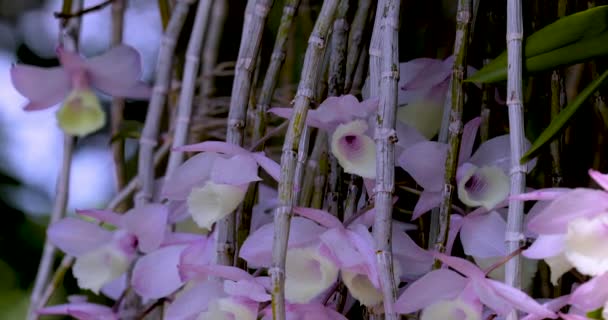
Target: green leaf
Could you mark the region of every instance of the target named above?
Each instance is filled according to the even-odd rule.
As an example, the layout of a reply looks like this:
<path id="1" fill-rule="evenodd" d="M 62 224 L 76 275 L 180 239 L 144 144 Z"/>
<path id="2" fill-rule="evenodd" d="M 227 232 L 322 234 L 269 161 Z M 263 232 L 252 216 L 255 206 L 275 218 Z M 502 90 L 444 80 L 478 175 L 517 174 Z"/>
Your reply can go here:
<path id="1" fill-rule="evenodd" d="M 558 66 L 567 65 L 587 60 L 591 58 L 608 54 L 608 6 L 600 6 L 564 17 L 538 31 L 526 38 L 524 50 L 524 71 L 529 72 L 535 72 L 553 69 Z M 495 59 L 464 81 L 473 82 L 487 83 L 507 80 L 507 52 L 505 51 Z"/>
<path id="2" fill-rule="evenodd" d="M 111 137 L 110 143 L 120 140 L 124 140 L 128 138 L 136 139 L 140 138 L 143 127 L 143 123 L 138 121 L 130 120 L 123 120 L 120 125 L 119 131 Z"/>
<path id="3" fill-rule="evenodd" d="M 540 135 L 532 145 L 530 149 L 524 155 L 520 161 L 522 164 L 527 162 L 536 156 L 541 148 L 549 143 L 562 131 L 573 116 L 580 107 L 608 78 L 608 69 L 602 73 L 602 75 L 589 84 L 571 103 L 566 106 Z"/>
<path id="4" fill-rule="evenodd" d="M 599 308 L 599 309 L 594 310 L 586 313 L 586 317 L 592 319 L 594 319 L 603 320 L 602 311 L 603 313 L 603 308 Z"/>

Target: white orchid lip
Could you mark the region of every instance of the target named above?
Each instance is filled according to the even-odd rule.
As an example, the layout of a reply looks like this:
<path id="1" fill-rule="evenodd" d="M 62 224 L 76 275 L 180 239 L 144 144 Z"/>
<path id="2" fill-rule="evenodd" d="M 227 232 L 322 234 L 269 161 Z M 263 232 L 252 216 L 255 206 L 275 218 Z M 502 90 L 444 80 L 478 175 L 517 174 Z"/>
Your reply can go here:
<path id="1" fill-rule="evenodd" d="M 226 216 L 236 209 L 244 199 L 247 188 L 242 186 L 237 186 L 225 184 L 218 184 L 208 180 L 203 187 L 193 188 L 187 200 L 188 207 L 193 219 L 200 228 L 211 229 L 212 225 Z"/>
<path id="2" fill-rule="evenodd" d="M 608 214 L 603 214 L 590 218 L 585 217 L 574 219 L 568 224 L 568 228 L 565 239 L 564 252 L 565 258 L 580 272 L 586 275 L 593 276 L 597 276 L 608 271 Z"/>
<path id="3" fill-rule="evenodd" d="M 345 172 L 359 175 L 365 178 L 374 178 L 376 173 L 375 153 L 375 144 L 373 140 L 364 133 L 369 129 L 367 123 L 362 120 L 358 120 L 339 125 L 332 136 L 331 143 L 331 151 L 343 168 Z"/>
<path id="4" fill-rule="evenodd" d="M 473 207 L 478 206 L 482 206 L 489 210 L 493 208 L 507 197 L 509 192 L 509 180 L 505 173 L 500 168 L 492 166 L 486 166 L 478 167 L 469 163 L 465 163 L 459 169 L 460 173 L 458 178 L 458 195 L 460 200 L 465 204 Z"/>
<path id="5" fill-rule="evenodd" d="M 287 253 L 286 268 L 286 276 L 285 291 L 286 299 L 295 303 L 307 303 L 331 286 L 337 280 L 339 268 L 330 260 L 320 254 L 318 245 L 308 247 L 288 249 Z"/>

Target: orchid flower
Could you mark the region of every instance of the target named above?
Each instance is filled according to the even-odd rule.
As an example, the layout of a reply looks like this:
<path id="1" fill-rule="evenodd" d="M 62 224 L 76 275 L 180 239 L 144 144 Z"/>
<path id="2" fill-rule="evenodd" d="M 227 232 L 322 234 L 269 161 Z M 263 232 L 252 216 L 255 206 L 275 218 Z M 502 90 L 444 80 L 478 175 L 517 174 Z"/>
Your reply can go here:
<path id="1" fill-rule="evenodd" d="M 190 285 L 182 291 L 167 309 L 166 320 L 177 319 L 188 319 L 192 318 L 210 320 L 232 319 L 237 320 L 257 320 L 259 303 L 269 301 L 272 297 L 267 293 L 268 277 L 255 277 L 240 269 L 235 267 L 216 265 L 189 264 L 180 267 L 184 281 L 190 281 Z M 222 281 L 215 279 L 208 279 L 209 275 L 225 279 Z"/>
<path id="2" fill-rule="evenodd" d="M 528 220 L 527 227 L 529 231 L 539 235 L 530 248 L 524 251 L 522 255 L 535 259 L 544 259 L 550 265 L 552 282 L 556 282 L 559 277 L 574 267 L 583 274 L 591 276 L 599 276 L 608 271 L 608 250 L 605 226 L 608 222 L 608 214 L 606 210 L 608 206 L 608 176 L 590 169 L 589 174 L 604 190 L 598 190 L 583 188 L 572 189 L 566 192 L 549 190 L 554 199 L 541 211 Z M 520 196 L 530 200 L 535 199 L 543 199 L 543 193 L 540 189 L 534 196 L 524 195 Z"/>
<path id="3" fill-rule="evenodd" d="M 377 98 L 364 100 L 360 102 L 354 95 L 344 95 L 339 97 L 329 97 L 320 104 L 317 109 L 309 110 L 307 114 L 306 123 L 309 126 L 332 132 L 340 125 L 357 120 L 366 120 L 376 112 L 379 100 Z M 293 108 L 272 108 L 268 111 L 282 118 L 290 119 L 293 113 Z"/>
<path id="4" fill-rule="evenodd" d="M 150 96 L 151 88 L 139 80 L 141 73 L 141 65 L 139 53 L 134 48 L 124 45 L 112 48 L 102 55 L 86 60 L 77 54 L 58 47 L 57 52 L 62 67 L 45 68 L 23 65 L 15 65 L 11 70 L 11 79 L 15 89 L 30 101 L 25 107 L 26 112 L 48 108 L 63 101 L 65 101 L 57 113 L 57 118 L 60 126 L 66 133 L 78 136 L 83 136 L 98 130 L 105 125 L 105 116 L 97 96 L 93 93 L 92 87 L 113 96 L 131 98 L 146 99 Z"/>
<path id="5" fill-rule="evenodd" d="M 510 143 L 508 135 L 498 136 L 483 143 L 471 157 L 471 155 L 478 127 L 480 122 L 480 118 L 475 118 L 466 124 L 463 131 L 456 178 L 459 198 L 464 204 L 474 207 L 482 206 L 489 210 L 496 206 L 508 196 L 509 190 L 509 179 L 507 174 L 510 169 Z M 441 201 L 441 192 L 444 182 L 445 161 L 448 148 L 446 144 L 430 141 L 425 141 L 416 144 L 404 150 L 398 160 L 399 165 L 413 177 L 416 182 L 424 188 L 414 210 L 412 219 L 416 219 L 429 210 L 439 205 Z M 527 166 L 528 172 L 533 168 L 534 162 Z"/>
<path id="6" fill-rule="evenodd" d="M 75 296 L 70 296 L 68 299 L 70 303 L 66 304 L 50 306 L 41 308 L 35 311 L 39 315 L 68 315 L 79 320 L 118 320 L 119 318 L 117 314 L 111 308 L 106 306 L 88 302 L 86 301 L 86 297 Z"/>
<path id="7" fill-rule="evenodd" d="M 96 224 L 75 218 L 65 218 L 50 226 L 47 233 L 50 242 L 66 253 L 77 258 L 72 270 L 80 288 L 89 289 L 98 294 L 102 287 L 117 279 L 126 271 L 131 262 L 135 258 L 136 250 L 146 253 L 153 251 L 161 245 L 166 230 L 168 211 L 165 206 L 157 204 L 151 204 L 139 208 L 133 209 L 122 215 L 107 211 L 97 210 L 90 210 L 78 211 L 80 215 L 94 218 L 118 227 L 115 231 L 110 231 Z"/>
<path id="8" fill-rule="evenodd" d="M 593 278 L 574 289 L 570 296 L 569 303 L 576 309 L 586 312 L 590 312 L 598 309 L 603 308 L 602 315 L 603 319 L 608 319 L 608 272 L 606 272 Z"/>
<path id="9" fill-rule="evenodd" d="M 425 320 L 438 319 L 457 319 L 476 320 L 481 319 L 483 305 L 494 311 L 497 315 L 506 315 L 512 311 L 517 310 L 547 318 L 556 319 L 557 315 L 546 307 L 542 306 L 533 299 L 524 293 L 503 283 L 487 278 L 484 272 L 467 260 L 438 253 L 434 256 L 455 271 L 441 269 L 432 271 L 410 285 L 402 294 L 395 303 L 394 308 L 398 313 L 405 314 L 423 309 L 421 319 Z"/>
<path id="10" fill-rule="evenodd" d="M 280 172 L 279 165 L 261 153 L 252 153 L 239 147 L 222 142 L 204 142 L 202 143 L 188 146 L 180 147 L 178 151 L 203 151 L 185 162 L 173 172 L 171 176 L 167 177 L 162 190 L 162 196 L 170 200 L 178 202 L 186 202 L 187 208 L 193 219 L 200 228 L 211 229 L 212 225 L 235 210 L 244 199 L 249 183 L 262 180 L 258 176 L 258 166 L 262 167 L 277 180 Z"/>
<path id="11" fill-rule="evenodd" d="M 286 303 L 287 320 L 346 320 L 348 319 L 335 310 L 331 309 L 320 303 L 316 303 L 303 304 L 296 304 Z M 262 320 L 269 320 L 273 319 L 271 306 L 270 306 L 261 311 L 264 315 Z"/>

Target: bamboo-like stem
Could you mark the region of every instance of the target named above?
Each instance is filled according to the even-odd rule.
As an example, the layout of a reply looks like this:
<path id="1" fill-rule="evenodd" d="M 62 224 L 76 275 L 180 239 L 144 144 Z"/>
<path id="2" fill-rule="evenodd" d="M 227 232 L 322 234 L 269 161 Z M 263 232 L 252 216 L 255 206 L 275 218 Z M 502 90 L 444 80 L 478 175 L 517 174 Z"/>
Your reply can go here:
<path id="1" fill-rule="evenodd" d="M 352 83 L 350 88 L 349 93 L 353 95 L 360 95 L 362 87 L 366 77 L 368 68 L 368 51 L 365 45 L 361 51 L 356 71 L 353 77 Z"/>
<path id="2" fill-rule="evenodd" d="M 164 31 L 165 30 L 166 30 L 168 25 L 171 14 L 171 7 L 169 2 L 171 2 L 168 0 L 158 0 L 159 14 L 160 14 L 161 22 Z"/>
<path id="3" fill-rule="evenodd" d="M 348 40 L 348 46 L 345 70 L 345 75 L 344 92 L 350 92 L 351 90 L 355 73 L 359 64 L 360 54 L 363 48 L 363 36 L 370 14 L 371 0 L 359 0 L 357 9 L 352 22 Z"/>
<path id="4" fill-rule="evenodd" d="M 566 103 L 566 95 L 563 76 L 559 70 L 553 70 L 551 77 L 551 103 L 550 110 L 551 120 L 556 118 Z M 563 177 L 561 163 L 561 136 L 550 143 L 550 151 L 552 162 L 551 171 L 552 187 L 560 187 L 563 182 Z"/>
<path id="5" fill-rule="evenodd" d="M 171 82 L 173 57 L 179 35 L 184 24 L 189 11 L 192 0 L 178 0 L 174 10 L 172 11 L 170 20 L 163 36 L 156 66 L 156 72 L 155 81 L 146 117 L 146 119 L 140 140 L 140 145 L 138 163 L 138 177 L 141 188 L 139 192 L 135 197 L 135 202 L 136 206 L 140 206 L 151 201 L 154 193 L 154 184 L 155 178 L 153 162 L 153 156 L 154 148 L 157 144 L 157 139 L 160 129 L 160 120 L 167 97 Z"/>
<path id="6" fill-rule="evenodd" d="M 466 74 L 467 64 L 467 54 L 471 16 L 472 0 L 459 0 L 458 4 L 457 21 L 457 27 L 454 48 L 455 59 L 452 73 L 450 99 L 445 98 L 450 104 L 450 115 L 448 135 L 448 153 L 446 159 L 443 193 L 440 207 L 438 225 L 438 231 L 433 244 L 435 250 L 444 252 L 449 228 L 450 217 L 454 195 L 456 190 L 456 175 L 463 124 L 462 117 L 465 96 L 463 80 Z"/>
<path id="7" fill-rule="evenodd" d="M 272 0 L 249 0 L 247 4 L 239 52 L 236 65 L 230 103 L 226 141 L 239 146 L 243 146 L 247 110 L 253 73 L 259 52 L 263 30 L 267 15 L 273 2 Z M 233 212 L 216 224 L 218 234 L 217 257 L 217 263 L 225 265 L 233 265 L 235 261 L 234 257 L 238 255 L 235 244 L 236 240 L 235 225 L 236 225 L 235 214 Z"/>
<path id="8" fill-rule="evenodd" d="M 111 31 L 112 37 L 111 42 L 111 46 L 117 46 L 121 44 L 123 40 L 124 18 L 126 6 L 125 0 L 113 0 L 111 8 L 112 27 Z M 114 165 L 116 184 L 116 190 L 121 190 L 124 186 L 126 177 L 125 166 L 125 155 L 124 150 L 125 144 L 124 139 L 116 139 L 112 144 L 112 150 Z M 120 132 L 123 119 L 123 111 L 125 106 L 125 102 L 124 98 L 118 97 L 113 97 L 111 104 L 111 136 L 116 137 Z"/>
<path id="9" fill-rule="evenodd" d="M 294 16 L 301 0 L 288 0 L 284 5 L 280 24 L 277 31 L 277 36 L 274 45 L 269 65 L 265 74 L 264 80 L 259 94 L 255 112 L 255 116 L 253 134 L 253 142 L 264 136 L 266 129 L 266 112 L 269 107 L 276 87 L 279 79 L 280 71 L 286 56 L 286 46 L 293 24 Z"/>
<path id="10" fill-rule="evenodd" d="M 525 165 L 520 164 L 520 160 L 525 151 L 523 110 L 522 65 L 523 18 L 521 0 L 507 0 L 507 43 L 508 65 L 507 90 L 507 101 L 509 117 L 511 157 L 510 184 L 510 195 L 515 196 L 525 191 L 526 169 Z M 506 237 L 507 252 L 513 252 L 523 245 L 525 238 L 523 234 L 523 201 L 510 198 L 508 211 Z M 505 283 L 516 288 L 521 288 L 521 257 L 517 255 L 506 263 L 505 270 Z M 507 316 L 508 320 L 518 320 L 517 312 L 512 312 Z"/>
<path id="11" fill-rule="evenodd" d="M 63 135 L 63 149 L 61 166 L 56 185 L 56 195 L 50 219 L 49 225 L 56 223 L 65 215 L 69 197 L 69 188 L 71 165 L 75 142 L 75 138 L 65 133 Z M 38 318 L 36 311 L 40 306 L 41 296 L 48 281 L 55 257 L 56 249 L 54 245 L 46 239 L 43 248 L 42 254 L 32 292 L 27 314 L 27 319 L 32 320 Z M 63 46 L 65 50 L 77 52 L 81 21 L 79 17 L 74 18 L 60 23 L 60 28 L 59 43 Z M 66 14 L 82 10 L 83 6 L 83 0 L 65 0 L 61 11 Z"/>
<path id="12" fill-rule="evenodd" d="M 481 144 L 489 139 L 490 117 L 491 112 L 490 105 L 492 102 L 494 95 L 494 86 L 487 84 L 482 84 L 482 94 L 480 112 L 480 124 L 479 131 Z M 484 59 L 484 65 L 488 64 L 491 61 L 488 59 Z"/>
<path id="13" fill-rule="evenodd" d="M 179 98 L 175 128 L 173 142 L 173 148 L 179 147 L 185 144 L 187 140 L 188 129 L 192 112 L 192 107 L 196 85 L 200 59 L 204 38 L 207 28 L 207 22 L 213 0 L 199 0 L 193 27 L 186 53 L 186 61 L 185 68 L 182 80 L 182 85 Z M 166 176 L 170 176 L 175 169 L 183 162 L 184 156 L 184 152 L 172 151 L 170 154 L 166 170 Z"/>
<path id="14" fill-rule="evenodd" d="M 380 98 L 374 138 L 376 145 L 376 182 L 374 194 L 376 214 L 373 230 L 376 249 L 376 257 L 383 298 L 385 319 L 399 319 L 393 308 L 393 304 L 396 297 L 396 286 L 393 267 L 392 245 L 391 240 L 392 236 L 392 197 L 394 190 L 394 178 L 395 164 L 394 145 L 397 139 L 395 129 L 396 119 L 399 70 L 399 16 L 400 0 L 386 0 L 378 8 L 378 13 L 375 18 L 380 19 L 374 28 L 380 27 L 381 49 L 379 69 L 370 65 L 370 74 L 375 73 L 380 78 Z"/>
<path id="15" fill-rule="evenodd" d="M 75 260 L 73 256 L 65 255 L 62 259 L 58 268 L 54 273 L 50 282 L 46 287 L 39 303 L 39 308 L 44 307 L 54 292 L 55 292 L 62 282 L 66 272 L 70 268 L 71 268 Z M 124 188 L 117 193 L 108 203 L 106 207 L 107 210 L 115 211 L 137 188 L 137 178 L 134 177 L 126 184 Z M 158 166 L 168 153 L 171 147 L 171 141 L 166 141 L 157 151 L 154 156 L 154 165 Z"/>
<path id="16" fill-rule="evenodd" d="M 320 66 L 322 62 L 329 30 L 332 24 L 338 1 L 334 0 L 325 0 L 323 4 L 319 15 L 308 41 L 309 45 L 306 52 L 300 81 L 294 102 L 294 111 L 289 124 L 282 150 L 281 163 L 281 177 L 278 188 L 279 198 L 279 205 L 275 211 L 274 218 L 274 234 L 272 258 L 272 266 L 269 271 L 271 278 L 273 320 L 284 320 L 286 316 L 284 287 L 285 283 L 285 269 L 287 246 L 292 209 L 297 199 L 294 193 L 293 187 L 296 182 L 295 170 L 300 141 L 304 131 L 305 121 L 311 100 L 315 97 L 316 88 L 320 73 Z"/>
<path id="17" fill-rule="evenodd" d="M 325 141 L 325 145 L 322 149 L 318 162 L 318 169 L 315 176 L 313 184 L 313 192 L 310 204 L 311 208 L 321 209 L 324 204 L 324 196 L 326 192 L 329 169 L 329 155 L 328 150 L 327 141 Z"/>
<path id="18" fill-rule="evenodd" d="M 330 96 L 339 96 L 344 92 L 345 80 L 345 68 L 349 25 L 346 17 L 349 7 L 349 0 L 340 0 L 336 14 L 331 39 L 331 51 L 329 67 L 328 94 Z"/>
<path id="19" fill-rule="evenodd" d="M 323 153 L 327 148 L 327 133 L 322 130 L 318 131 L 310 157 L 307 162 L 307 173 L 303 178 L 302 186 L 300 191 L 299 206 L 308 207 L 312 200 L 314 193 L 318 191 L 316 188 L 316 180 L 320 171 L 320 161 Z"/>

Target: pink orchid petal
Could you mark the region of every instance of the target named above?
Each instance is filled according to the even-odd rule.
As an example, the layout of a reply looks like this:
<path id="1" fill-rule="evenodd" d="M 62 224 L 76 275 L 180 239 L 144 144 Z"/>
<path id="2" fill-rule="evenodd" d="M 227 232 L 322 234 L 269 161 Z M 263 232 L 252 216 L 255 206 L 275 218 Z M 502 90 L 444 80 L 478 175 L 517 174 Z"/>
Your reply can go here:
<path id="1" fill-rule="evenodd" d="M 299 215 L 314 221 L 327 228 L 338 228 L 342 227 L 342 222 L 336 217 L 328 212 L 323 210 L 310 208 L 300 207 L 294 207 L 293 211 Z"/>
<path id="2" fill-rule="evenodd" d="M 560 310 L 560 309 L 569 304 L 570 297 L 569 295 L 565 295 L 551 300 L 541 305 L 551 311 L 556 312 Z M 528 315 L 522 318 L 521 320 L 541 320 L 545 319 L 545 317 L 535 314 L 528 314 Z"/>
<path id="3" fill-rule="evenodd" d="M 447 151 L 447 145 L 435 142 L 428 141 L 419 143 L 405 150 L 398 160 L 399 165 L 414 178 L 418 184 L 428 191 L 440 191 L 444 182 L 443 173 L 445 170 L 445 162 Z"/>
<path id="4" fill-rule="evenodd" d="M 123 228 L 125 225 L 124 216 L 109 210 L 85 209 L 87 210 L 76 210 L 76 213 L 79 215 L 93 218 L 99 221 L 118 227 Z"/>
<path id="5" fill-rule="evenodd" d="M 149 97 L 151 93 L 151 88 L 143 83 L 139 81 L 142 69 L 142 65 L 139 53 L 132 47 L 125 45 L 121 45 L 113 48 L 101 55 L 87 60 L 87 67 L 92 85 L 102 91 L 112 96 L 145 99 Z"/>
<path id="6" fill-rule="evenodd" d="M 367 227 L 360 225 L 354 225 L 349 227 L 350 232 L 348 234 L 350 241 L 360 253 L 366 261 L 365 268 L 365 273 L 370 281 L 376 288 L 380 288 L 376 259 L 376 252 L 373 238 Z"/>
<path id="7" fill-rule="evenodd" d="M 62 66 L 69 74 L 73 74 L 80 73 L 86 70 L 87 66 L 87 62 L 84 57 L 82 57 L 79 53 L 64 49 L 63 47 L 57 47 L 56 51 L 58 58 Z"/>
<path id="8" fill-rule="evenodd" d="M 240 251 L 240 257 L 248 262 L 251 267 L 265 267 L 270 266 L 272 253 L 271 252 L 272 244 L 274 233 L 274 224 L 267 224 L 257 230 L 246 239 Z M 304 247 L 318 240 L 320 235 L 327 229 L 308 219 L 300 217 L 292 217 L 288 243 L 288 248 Z"/>
<path id="9" fill-rule="evenodd" d="M 243 148 L 236 145 L 220 141 L 205 141 L 205 142 L 194 144 L 181 146 L 173 149 L 176 151 L 191 152 L 211 152 L 222 153 L 227 155 L 232 156 L 239 154 L 249 154 L 250 152 Z"/>
<path id="10" fill-rule="evenodd" d="M 574 314 L 569 314 L 561 313 L 560 311 L 559 315 L 561 318 L 559 319 L 568 320 L 589 320 L 589 318 L 585 316 Z"/>
<path id="11" fill-rule="evenodd" d="M 166 232 L 162 242 L 161 246 L 166 246 L 182 244 L 186 244 L 190 245 L 207 238 L 203 236 L 198 234 L 178 232 Z"/>
<path id="12" fill-rule="evenodd" d="M 254 158 L 246 154 L 238 154 L 228 159 L 220 158 L 216 159 L 211 170 L 211 180 L 216 183 L 220 184 L 239 185 L 247 184 L 254 181 L 259 181 L 262 179 L 257 175 L 258 169 L 258 165 Z"/>
<path id="13" fill-rule="evenodd" d="M 105 296 L 110 298 L 116 302 L 120 298 L 127 288 L 127 275 L 126 271 L 123 275 L 111 281 L 102 287 L 101 291 Z"/>
<path id="14" fill-rule="evenodd" d="M 178 295 L 174 301 L 166 308 L 164 320 L 172 320 L 195 319 L 199 314 L 207 309 L 209 303 L 214 300 L 225 296 L 222 281 L 212 279 L 196 283 L 194 285 Z"/>
<path id="15" fill-rule="evenodd" d="M 486 166 L 495 166 L 500 168 L 507 173 L 510 171 L 510 139 L 509 135 L 503 135 L 491 139 L 481 144 L 479 147 L 471 157 L 468 162 L 469 162 L 479 167 Z M 527 166 L 528 173 L 534 166 L 535 162 L 530 162 Z M 526 148 L 529 148 L 530 144 L 527 140 L 524 140 Z"/>
<path id="16" fill-rule="evenodd" d="M 400 74 L 399 83 L 400 88 L 414 88 L 417 76 L 421 76 L 425 74 L 427 69 L 434 65 L 441 64 L 442 62 L 440 59 L 424 58 L 418 58 L 399 64 L 399 70 Z"/>
<path id="17" fill-rule="evenodd" d="M 522 254 L 524 256 L 531 259 L 542 259 L 556 256 L 563 252 L 564 248 L 565 238 L 565 234 L 552 234 L 550 235 L 540 235 L 529 248 L 523 251 Z"/>
<path id="18" fill-rule="evenodd" d="M 401 314 L 411 313 L 424 308 L 438 301 L 446 299 L 452 299 L 458 296 L 464 289 L 468 280 L 457 273 L 446 269 L 439 269 L 428 273 L 410 285 L 406 289 L 397 300 L 394 305 L 394 310 Z"/>
<path id="19" fill-rule="evenodd" d="M 375 98 L 368 99 L 361 102 L 353 95 L 345 95 L 338 97 L 329 97 L 321 103 L 317 109 L 309 111 L 307 117 L 307 125 L 327 130 L 333 130 L 337 125 L 360 119 L 367 119 L 371 113 L 377 110 L 379 100 Z"/>
<path id="20" fill-rule="evenodd" d="M 186 161 L 182 165 L 175 169 L 171 175 L 167 177 L 161 193 L 163 197 L 173 200 L 186 200 L 192 189 L 193 188 L 201 185 L 210 178 L 214 164 L 217 159 L 222 159 L 221 156 L 216 153 L 210 152 L 206 152 L 195 155 Z"/>
<path id="21" fill-rule="evenodd" d="M 422 216 L 423 214 L 440 205 L 442 198 L 441 192 L 426 191 L 425 189 L 421 194 L 417 202 L 413 211 L 412 217 L 411 219 L 412 221 Z"/>
<path id="22" fill-rule="evenodd" d="M 495 210 L 488 214 L 471 217 L 465 217 L 460 232 L 460 237 L 464 251 L 468 255 L 480 258 L 484 258 L 504 256 L 506 254 L 505 243 L 506 222 L 503 219 Z"/>
<path id="23" fill-rule="evenodd" d="M 328 230 L 320 236 L 321 241 L 330 252 L 331 254 L 331 259 L 336 261 L 338 266 L 342 268 L 352 268 L 366 263 L 367 261 L 350 240 L 348 230 L 341 228 L 333 228 Z"/>
<path id="24" fill-rule="evenodd" d="M 93 223 L 87 222 L 83 220 L 74 218 L 65 218 L 50 226 L 47 231 L 47 236 L 50 242 L 66 253 L 76 257 L 91 251 L 108 242 L 112 239 L 112 232 L 105 229 Z"/>
<path id="25" fill-rule="evenodd" d="M 443 254 L 439 253 L 435 253 L 435 258 L 441 261 L 448 266 L 468 277 L 472 279 L 481 279 L 485 278 L 485 273 L 479 269 L 476 265 L 467 260 L 457 257 L 450 256 Z"/>
<path id="26" fill-rule="evenodd" d="M 119 320 L 118 316 L 113 312 L 112 308 L 97 304 L 85 302 L 74 303 L 45 307 L 37 310 L 36 313 L 40 315 L 69 315 L 79 320 Z"/>
<path id="27" fill-rule="evenodd" d="M 591 177 L 599 186 L 608 191 L 608 174 L 602 174 L 601 172 L 591 169 L 590 168 L 588 173 Z"/>
<path id="28" fill-rule="evenodd" d="M 188 210 L 188 205 L 186 200 L 168 200 L 167 204 L 169 211 L 168 223 L 174 224 L 185 220 L 191 216 Z"/>
<path id="29" fill-rule="evenodd" d="M 464 222 L 464 218 L 460 215 L 456 214 L 452 214 L 450 217 L 450 223 L 449 228 L 445 254 L 451 254 L 454 242 L 455 242 L 456 238 L 457 237 Z"/>
<path id="30" fill-rule="evenodd" d="M 567 188 L 547 188 L 538 190 L 511 196 L 508 198 L 512 199 L 525 201 L 536 200 L 553 200 L 562 195 L 572 190 L 573 189 Z"/>
<path id="31" fill-rule="evenodd" d="M 214 276 L 233 281 L 237 281 L 248 280 L 253 281 L 254 277 L 245 271 L 236 267 L 220 265 L 212 264 L 214 265 L 209 264 L 205 265 L 180 265 L 179 269 L 186 268 L 191 275 L 196 274 L 195 278 L 205 278 L 209 276 Z"/>
<path id="32" fill-rule="evenodd" d="M 411 239 L 407 233 L 397 230 L 394 225 L 392 233 L 393 254 L 395 259 L 398 261 L 401 268 L 402 275 L 407 278 L 417 277 L 431 270 L 434 259 L 431 253 L 421 248 Z"/>
<path id="33" fill-rule="evenodd" d="M 50 107 L 61 102 L 67 96 L 71 90 L 71 83 L 67 73 L 61 67 L 49 68 L 42 68 L 24 65 L 15 65 L 10 69 L 11 81 L 16 90 L 30 101 L 24 110 L 29 111 L 38 110 Z"/>
<path id="34" fill-rule="evenodd" d="M 261 152 L 259 153 L 254 153 L 252 154 L 253 158 L 257 161 L 258 165 L 264 169 L 275 181 L 279 181 L 280 180 L 280 176 L 281 168 L 279 164 L 273 160 L 266 156 Z"/>
<path id="35" fill-rule="evenodd" d="M 608 299 L 608 272 L 592 278 L 588 281 L 579 286 L 571 293 L 570 304 L 586 312 L 598 309 L 604 305 Z"/>
<path id="36" fill-rule="evenodd" d="M 184 245 L 177 245 L 162 248 L 147 254 L 138 259 L 133 269 L 131 284 L 136 292 L 145 299 L 158 299 L 166 296 L 172 293 L 181 287 L 183 283 L 178 272 L 178 267 L 181 253 L 187 247 Z"/>
<path id="37" fill-rule="evenodd" d="M 228 280 L 224 281 L 224 290 L 228 295 L 236 297 L 242 297 L 258 302 L 265 302 L 271 300 L 271 295 L 267 293 L 265 288 L 260 284 L 253 279 L 249 280 L 243 279 L 245 280 L 234 281 Z"/>
<path id="38" fill-rule="evenodd" d="M 196 241 L 189 244 L 186 249 L 183 250 L 180 257 L 180 266 L 193 265 L 204 265 L 212 263 L 215 256 L 215 242 L 217 233 L 213 233 L 210 237 L 206 238 L 202 238 Z M 191 278 L 196 275 L 180 273 L 182 280 L 186 280 Z"/>
<path id="39" fill-rule="evenodd" d="M 396 146 L 400 148 L 399 155 L 404 150 L 416 144 L 428 140 L 420 132 L 413 127 L 401 121 L 396 121 L 396 129 L 398 141 L 397 140 Z"/>
<path id="40" fill-rule="evenodd" d="M 468 159 L 471 155 L 475 141 L 478 129 L 480 125 L 481 121 L 481 117 L 476 117 L 468 122 L 464 127 L 461 140 L 461 143 L 458 163 L 462 163 Z"/>
<path id="41" fill-rule="evenodd" d="M 546 318 L 554 319 L 558 317 L 554 312 L 541 305 L 528 295 L 520 290 L 514 288 L 501 282 L 490 279 L 486 279 L 486 282 L 494 289 L 496 293 L 508 302 L 512 306 L 516 309 L 530 314 L 534 314 Z"/>
<path id="42" fill-rule="evenodd" d="M 168 213 L 168 209 L 166 206 L 159 204 L 149 204 L 144 206 L 132 209 L 124 215 L 125 221 L 126 229 L 135 234 L 138 240 L 138 244 L 139 248 L 142 252 L 147 253 L 152 251 L 159 247 L 163 240 L 166 228 L 167 228 Z"/>
<path id="43" fill-rule="evenodd" d="M 568 223 L 575 218 L 586 217 L 591 217 L 605 210 L 608 206 L 608 193 L 602 191 L 590 189 L 578 188 L 564 194 L 551 202 L 544 210 L 533 218 L 528 221 L 528 229 L 539 234 L 551 234 L 566 233 Z"/>

